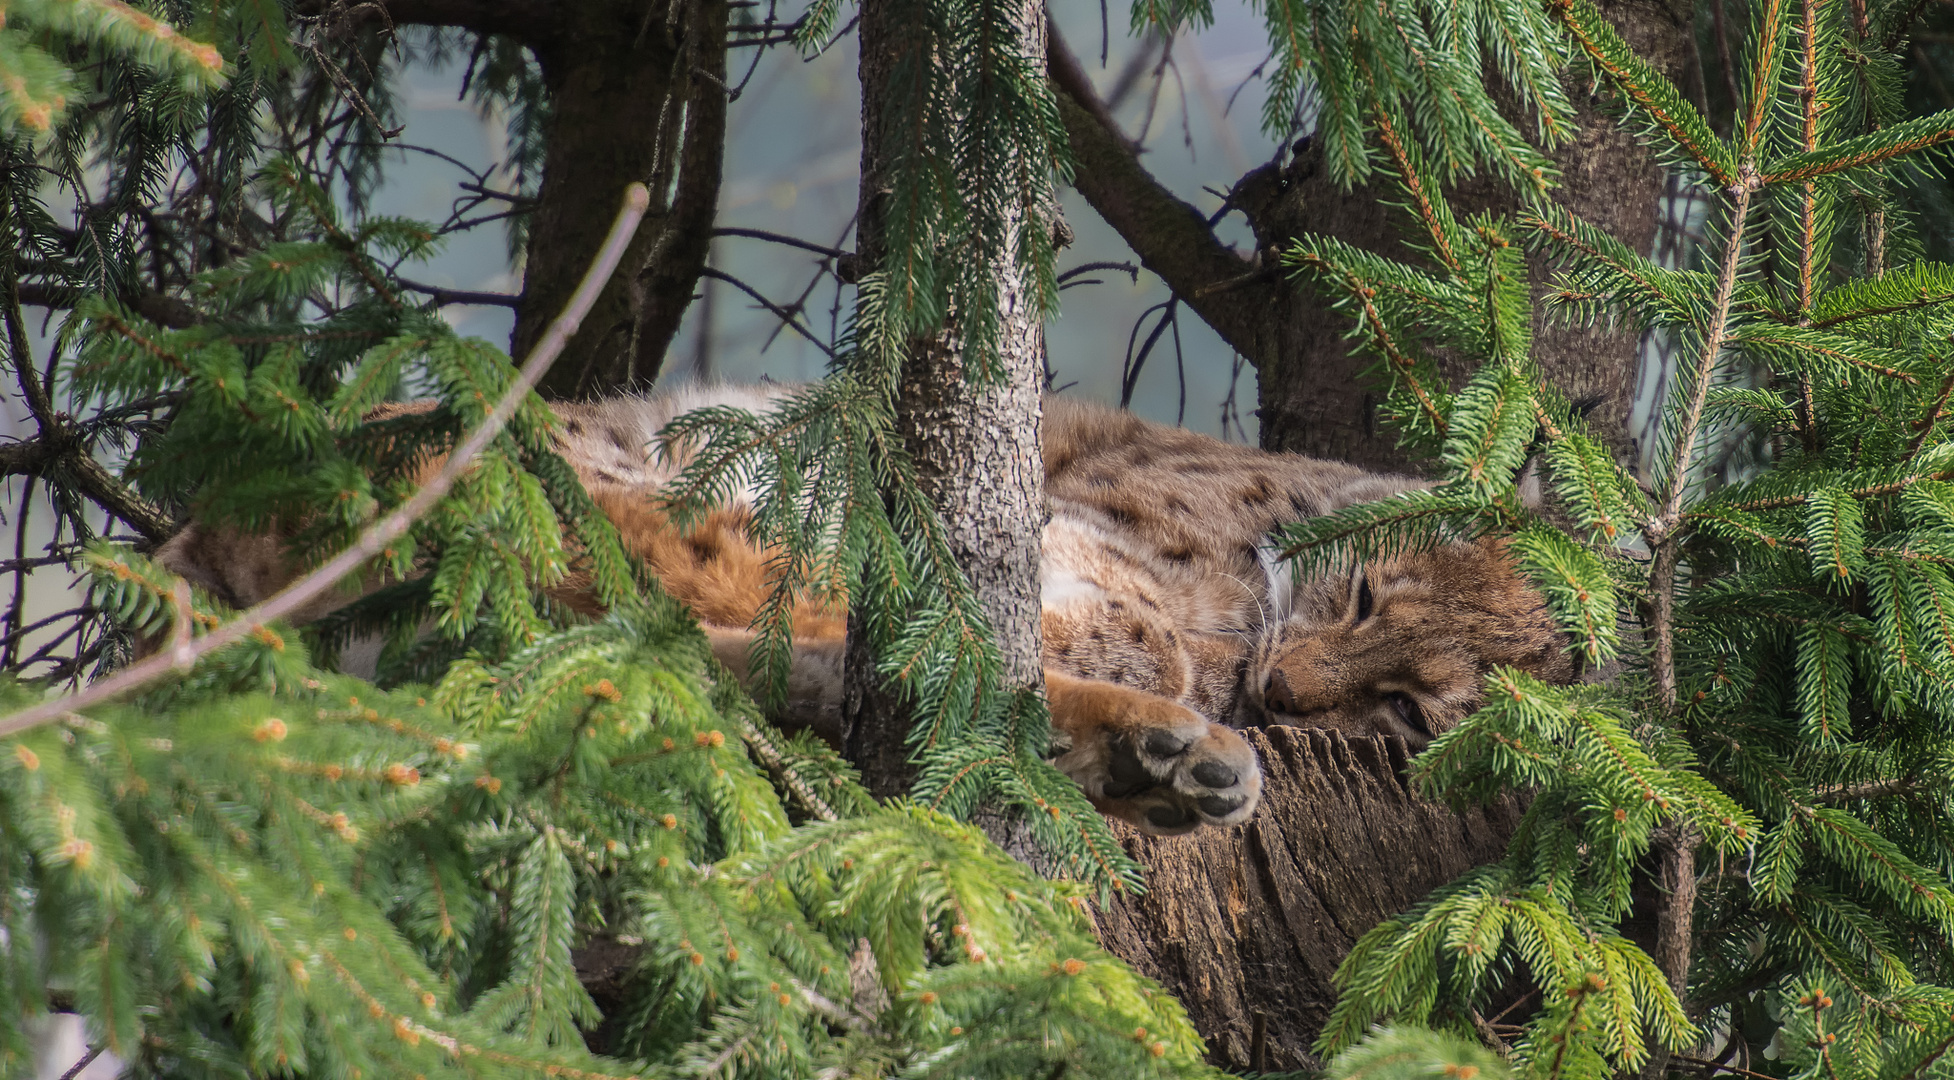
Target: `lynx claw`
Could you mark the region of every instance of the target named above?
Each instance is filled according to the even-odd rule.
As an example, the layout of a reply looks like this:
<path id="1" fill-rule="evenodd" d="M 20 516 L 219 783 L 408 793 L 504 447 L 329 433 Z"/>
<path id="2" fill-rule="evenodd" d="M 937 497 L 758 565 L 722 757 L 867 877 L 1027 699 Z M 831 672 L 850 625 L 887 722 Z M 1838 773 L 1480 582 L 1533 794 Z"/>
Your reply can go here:
<path id="1" fill-rule="evenodd" d="M 1086 745 L 1076 744 L 1054 763 L 1080 783 L 1099 810 L 1122 819 L 1151 835 L 1180 835 L 1203 825 L 1231 825 L 1245 820 L 1255 811 L 1263 781 L 1253 750 L 1235 730 L 1208 722 L 1189 710 L 1172 705 L 1175 716 L 1147 717 L 1150 723 L 1123 731 L 1106 730 Z"/>

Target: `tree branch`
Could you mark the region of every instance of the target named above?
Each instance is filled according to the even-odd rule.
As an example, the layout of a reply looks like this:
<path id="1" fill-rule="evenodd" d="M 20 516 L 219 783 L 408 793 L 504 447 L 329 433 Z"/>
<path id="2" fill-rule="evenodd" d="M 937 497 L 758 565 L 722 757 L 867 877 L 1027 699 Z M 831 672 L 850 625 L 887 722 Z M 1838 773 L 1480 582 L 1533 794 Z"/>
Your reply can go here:
<path id="1" fill-rule="evenodd" d="M 296 14 L 318 18 L 343 18 L 353 22 L 379 18 L 391 25 L 453 26 L 483 33 L 506 34 L 534 47 L 552 36 L 563 20 L 561 11 L 547 0 L 384 0 L 384 17 L 374 4 L 354 4 L 339 0 L 300 0 Z"/>
<path id="2" fill-rule="evenodd" d="M 26 474 L 60 478 L 83 493 L 109 513 L 131 525 L 150 543 L 161 543 L 175 530 L 172 518 L 114 476 L 94 457 L 72 418 L 55 410 L 47 388 L 35 370 L 21 310 L 21 291 L 10 265 L 0 286 L 0 318 L 4 318 L 8 351 L 25 401 L 40 431 L 36 438 L 0 447 L 0 475 Z"/>
<path id="3" fill-rule="evenodd" d="M 702 272 L 703 277 L 724 281 L 740 289 L 802 337 L 812 343 L 831 359 L 835 358 L 834 350 L 800 323 L 792 313 L 782 308 L 740 279 L 711 267 L 705 267 Z"/>
<path id="4" fill-rule="evenodd" d="M 196 324 L 201 318 L 192 303 L 152 291 L 142 291 L 116 297 L 118 301 L 152 323 L 171 329 L 183 329 Z M 18 287 L 20 303 L 58 309 L 69 309 L 81 294 L 81 290 L 22 282 Z"/>
<path id="5" fill-rule="evenodd" d="M 439 306 L 464 305 L 498 306 L 512 308 L 519 304 L 521 298 L 516 294 L 451 289 L 427 285 L 397 277 L 396 281 L 405 289 L 427 295 Z"/>
<path id="6" fill-rule="evenodd" d="M 1233 348 L 1260 368 L 1268 347 L 1257 332 L 1285 287 L 1275 276 L 1254 275 L 1255 266 L 1217 239 L 1206 216 L 1168 190 L 1139 163 L 1136 146 L 1121 131 L 1054 25 L 1048 32 L 1048 66 L 1075 160 L 1074 186 L 1099 215 L 1118 232 L 1148 270 L 1157 275 Z"/>

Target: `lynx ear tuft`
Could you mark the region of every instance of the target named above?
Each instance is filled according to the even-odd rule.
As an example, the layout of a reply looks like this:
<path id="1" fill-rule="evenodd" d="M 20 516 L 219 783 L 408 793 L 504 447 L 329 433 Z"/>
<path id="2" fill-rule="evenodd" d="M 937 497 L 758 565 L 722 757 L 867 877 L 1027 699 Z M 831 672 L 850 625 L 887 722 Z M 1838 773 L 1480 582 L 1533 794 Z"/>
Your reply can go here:
<path id="1" fill-rule="evenodd" d="M 1269 612 L 1265 616 L 1271 624 L 1278 624 L 1288 619 L 1293 607 L 1295 586 L 1295 564 L 1279 558 L 1278 549 L 1272 541 L 1266 541 L 1256 548 L 1257 560 L 1264 575 Z"/>

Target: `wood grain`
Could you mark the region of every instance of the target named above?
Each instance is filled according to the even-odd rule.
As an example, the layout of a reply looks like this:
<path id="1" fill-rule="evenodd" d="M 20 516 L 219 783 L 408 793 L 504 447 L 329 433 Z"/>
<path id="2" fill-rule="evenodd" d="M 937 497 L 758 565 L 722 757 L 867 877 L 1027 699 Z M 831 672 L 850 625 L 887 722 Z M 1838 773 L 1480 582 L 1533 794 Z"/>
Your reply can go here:
<path id="1" fill-rule="evenodd" d="M 1264 800 L 1255 817 L 1243 825 L 1173 838 L 1148 838 L 1115 823 L 1129 852 L 1148 869 L 1148 894 L 1116 900 L 1096 914 L 1103 944 L 1179 996 L 1221 1067 L 1285 1070 L 1317 1066 L 1309 1050 L 1336 999 L 1330 977 L 1361 934 L 1470 868 L 1497 860 L 1520 817 L 1519 802 L 1511 799 L 1461 812 L 1414 797 L 1402 777 L 1408 748 L 1397 738 L 1348 739 L 1334 732 L 1280 727 L 1244 732 L 1255 746 L 1267 773 Z M 1266 1058 L 1251 1060 L 1257 1012 L 1264 1017 Z"/>

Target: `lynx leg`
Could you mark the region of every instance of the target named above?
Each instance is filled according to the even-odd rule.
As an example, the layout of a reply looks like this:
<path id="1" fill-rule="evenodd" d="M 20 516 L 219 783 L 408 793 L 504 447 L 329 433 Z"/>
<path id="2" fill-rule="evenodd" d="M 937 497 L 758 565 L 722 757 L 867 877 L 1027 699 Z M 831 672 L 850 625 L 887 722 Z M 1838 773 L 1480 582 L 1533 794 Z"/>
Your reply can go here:
<path id="1" fill-rule="evenodd" d="M 1053 763 L 1082 786 L 1097 808 L 1156 836 L 1186 833 L 1204 824 L 1227 825 L 1245 820 L 1255 811 L 1263 780 L 1253 750 L 1238 733 L 1162 696 L 1114 683 L 1079 678 L 1048 668 L 1045 673 L 1056 741 L 1067 748 Z"/>

